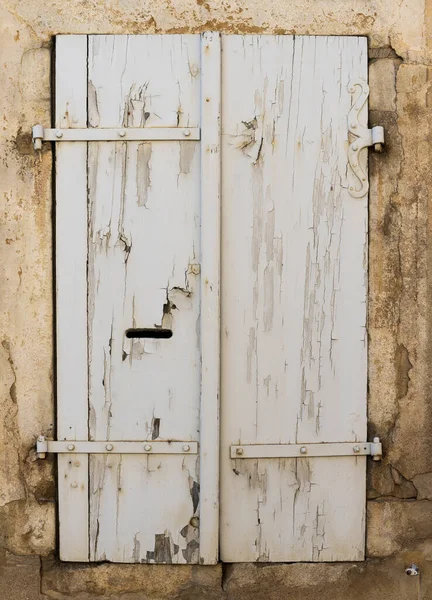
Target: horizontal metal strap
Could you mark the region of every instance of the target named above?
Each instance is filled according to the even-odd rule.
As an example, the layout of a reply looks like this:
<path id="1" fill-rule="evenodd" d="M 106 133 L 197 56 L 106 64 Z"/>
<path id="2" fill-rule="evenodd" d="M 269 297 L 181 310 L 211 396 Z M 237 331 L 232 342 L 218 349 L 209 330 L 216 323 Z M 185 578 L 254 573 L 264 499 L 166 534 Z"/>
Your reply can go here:
<path id="1" fill-rule="evenodd" d="M 77 128 L 55 129 L 45 128 L 41 125 L 37 125 L 33 127 L 33 138 L 35 149 L 40 149 L 42 141 L 68 142 L 75 141 L 87 142 L 96 141 L 141 141 L 196 140 L 200 139 L 200 128 L 170 127 L 121 128 Z"/>
<path id="2" fill-rule="evenodd" d="M 378 438 L 374 438 L 374 442 L 323 443 L 301 444 L 259 444 L 237 445 L 230 447 L 230 457 L 236 459 L 286 458 L 317 457 L 360 456 L 371 455 L 374 460 L 380 460 L 382 453 L 382 446 Z"/>
<path id="3" fill-rule="evenodd" d="M 46 453 L 87 454 L 198 454 L 198 443 L 187 441 L 55 441 L 47 440 L 41 435 L 37 441 L 37 451 L 39 458 L 45 458 Z"/>

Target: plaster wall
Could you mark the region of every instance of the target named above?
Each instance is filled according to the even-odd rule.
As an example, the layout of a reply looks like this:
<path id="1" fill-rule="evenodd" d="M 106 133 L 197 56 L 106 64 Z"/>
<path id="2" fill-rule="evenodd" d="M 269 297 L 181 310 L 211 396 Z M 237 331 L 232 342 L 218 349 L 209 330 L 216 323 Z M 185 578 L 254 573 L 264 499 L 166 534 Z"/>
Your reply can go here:
<path id="1" fill-rule="evenodd" d="M 85 600 L 120 597 L 124 600 L 201 599 L 350 599 L 408 600 L 432 598 L 432 368 L 432 233 L 429 218 L 432 214 L 432 0 L 210 0 L 106 0 L 0 0 L 0 542 L 0 597 L 6 600 L 66 599 Z M 386 453 L 383 462 L 369 464 L 368 485 L 367 562 L 355 564 L 238 565 L 207 567 L 60 564 L 56 559 L 56 494 L 52 460 L 37 461 L 33 447 L 38 433 L 51 434 L 54 422 L 54 370 L 52 206 L 52 155 L 48 143 L 40 155 L 33 151 L 30 132 L 33 123 L 50 123 L 52 38 L 59 33 L 192 33 L 210 29 L 228 33 L 264 33 L 318 35 L 367 35 L 370 46 L 371 124 L 385 125 L 387 142 L 384 155 L 370 154 L 369 405 L 370 437 L 381 436 Z M 422 568 L 420 578 L 407 578 L 404 568 L 414 561 Z"/>

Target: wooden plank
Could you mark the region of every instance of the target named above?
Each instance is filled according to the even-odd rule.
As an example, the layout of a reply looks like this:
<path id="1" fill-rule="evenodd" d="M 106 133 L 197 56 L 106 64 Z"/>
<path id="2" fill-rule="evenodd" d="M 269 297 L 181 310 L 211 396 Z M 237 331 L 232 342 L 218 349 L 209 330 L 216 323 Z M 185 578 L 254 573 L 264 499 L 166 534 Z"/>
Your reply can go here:
<path id="1" fill-rule="evenodd" d="M 349 196 L 347 177 L 347 116 L 352 99 L 347 86 L 351 79 L 368 77 L 366 38 L 259 36 L 224 36 L 222 58 L 222 350 L 221 557 L 223 561 L 311 561 L 360 560 L 364 557 L 365 457 L 230 460 L 229 446 L 247 444 L 296 444 L 366 440 L 366 281 L 367 199 L 357 200 Z"/>
<path id="2" fill-rule="evenodd" d="M 91 143 L 89 154 L 90 241 L 89 276 L 90 435 L 92 440 L 197 440 L 199 435 L 200 373 L 200 162 L 199 143 L 192 141 L 165 141 L 161 142 Z M 140 456 L 134 455 L 98 456 L 91 456 L 90 545 L 91 559 L 121 562 L 193 563 L 198 561 L 199 476 L 197 456 Z M 89 126 L 94 127 L 198 127 L 200 119 L 200 36 L 144 36 L 91 36 L 89 48 Z M 170 339 L 129 339 L 125 334 L 129 328 L 168 328 L 174 333 Z"/>
<path id="3" fill-rule="evenodd" d="M 202 360 L 201 380 L 200 461 L 200 521 L 201 525 L 200 542 L 200 564 L 215 564 L 218 560 L 219 508 L 219 441 L 220 345 L 220 159 L 220 108 L 221 86 L 221 58 L 220 35 L 214 31 L 202 35 L 201 68 L 201 117 L 202 121 L 201 166 L 201 245 L 202 257 L 201 280 L 201 338 Z"/>
<path id="4" fill-rule="evenodd" d="M 87 147 L 87 143 L 63 143 L 56 147 L 56 298 L 57 332 L 57 434 L 59 440 L 88 440 L 87 318 Z M 58 456 L 59 520 L 60 558 L 66 561 L 88 561 L 88 455 Z M 85 127 L 87 123 L 87 36 L 70 35 L 56 37 L 56 96 L 55 105 L 56 127 Z"/>

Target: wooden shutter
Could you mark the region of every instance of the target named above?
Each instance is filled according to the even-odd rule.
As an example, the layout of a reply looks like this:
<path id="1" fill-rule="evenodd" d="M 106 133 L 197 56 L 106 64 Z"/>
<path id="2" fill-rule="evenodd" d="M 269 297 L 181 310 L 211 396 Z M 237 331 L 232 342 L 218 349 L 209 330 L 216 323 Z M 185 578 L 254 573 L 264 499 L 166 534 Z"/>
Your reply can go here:
<path id="1" fill-rule="evenodd" d="M 365 517 L 365 457 L 230 459 L 231 444 L 291 444 L 365 441 L 366 437 L 366 330 L 367 196 L 356 200 L 347 189 L 353 182 L 347 163 L 348 133 L 347 116 L 353 100 L 348 88 L 351 80 L 367 78 L 367 47 L 365 38 L 343 37 L 228 36 L 223 39 L 222 154 L 222 368 L 221 403 L 221 560 L 226 561 L 312 561 L 361 560 L 364 555 Z"/>
<path id="2" fill-rule="evenodd" d="M 356 198 L 348 190 L 359 182 L 348 166 L 348 114 L 354 98 L 348 83 L 368 79 L 366 38 L 265 36 L 222 36 L 222 54 L 219 34 L 196 35 L 106 36 L 58 36 L 56 47 L 56 127 L 102 131 L 100 141 L 62 142 L 56 145 L 56 218 L 58 439 L 88 444 L 89 453 L 59 454 L 60 555 L 63 560 L 211 564 L 218 560 L 218 534 L 223 561 L 305 561 L 362 560 L 364 553 L 365 491 L 365 456 L 279 458 L 231 458 L 232 446 L 249 445 L 260 450 L 273 446 L 366 441 L 366 330 L 367 196 Z M 162 140 L 122 141 L 122 132 L 144 127 Z M 138 329 L 172 331 L 170 338 L 134 337 Z M 170 139 L 169 131 L 198 130 L 198 139 Z M 219 449 L 219 335 L 221 340 L 221 445 Z M 117 452 L 117 443 L 138 442 L 139 453 Z M 118 141 L 104 141 L 103 129 L 120 132 Z M 221 458 L 221 522 L 219 527 L 219 450 Z M 219 278 L 222 286 L 222 324 L 219 320 Z M 90 451 L 96 442 L 103 445 L 102 452 Z M 367 104 L 360 113 L 366 125 Z M 366 170 L 366 151 L 360 161 Z"/>
<path id="3" fill-rule="evenodd" d="M 58 373 L 59 439 L 111 442 L 110 448 L 123 441 L 145 442 L 151 454 L 112 453 L 62 456 L 59 462 L 60 513 L 60 549 L 62 560 L 174 563 L 211 563 L 217 561 L 218 517 L 218 457 L 219 253 L 213 249 L 219 247 L 219 90 L 220 56 L 218 36 L 66 36 L 57 38 L 57 63 L 56 126 L 99 128 L 202 128 L 202 141 L 173 141 L 63 142 L 57 156 L 57 197 Z M 171 339 L 128 337 L 136 328 L 172 330 Z M 169 454 L 172 441 L 179 441 L 188 449 L 192 442 L 200 442 L 200 454 Z M 167 442 L 163 455 L 157 450 L 160 441 Z"/>

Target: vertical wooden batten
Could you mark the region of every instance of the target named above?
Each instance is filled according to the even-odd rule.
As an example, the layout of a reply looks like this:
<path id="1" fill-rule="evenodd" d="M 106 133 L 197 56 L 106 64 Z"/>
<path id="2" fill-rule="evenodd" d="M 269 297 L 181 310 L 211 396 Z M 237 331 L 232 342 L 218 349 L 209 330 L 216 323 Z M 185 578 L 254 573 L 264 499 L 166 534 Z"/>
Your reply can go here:
<path id="1" fill-rule="evenodd" d="M 64 142 L 56 146 L 56 304 L 57 326 L 57 428 L 59 440 L 88 440 L 88 369 L 87 346 L 87 142 Z M 87 561 L 89 532 L 88 525 L 88 454 L 66 454 L 58 456 L 59 499 L 60 559 L 67 561 Z M 55 121 L 56 127 L 77 128 L 87 127 L 87 36 L 68 36 L 56 37 L 56 78 Z"/>
<path id="2" fill-rule="evenodd" d="M 201 266 L 201 348 L 202 356 L 201 389 L 200 447 L 200 564 L 215 564 L 218 560 L 219 498 L 219 401 L 220 387 L 219 383 L 220 367 L 220 199 L 221 171 L 220 160 L 221 46 L 220 35 L 214 31 L 202 34 L 201 61 L 201 234 L 202 261 Z"/>

